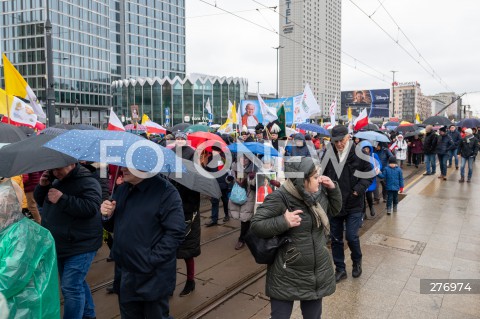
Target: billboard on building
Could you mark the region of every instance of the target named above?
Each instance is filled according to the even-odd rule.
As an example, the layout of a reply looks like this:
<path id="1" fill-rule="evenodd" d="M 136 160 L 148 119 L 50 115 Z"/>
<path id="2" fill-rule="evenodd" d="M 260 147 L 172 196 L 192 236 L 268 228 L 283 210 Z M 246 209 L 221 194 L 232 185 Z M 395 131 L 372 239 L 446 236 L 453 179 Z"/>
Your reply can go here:
<path id="1" fill-rule="evenodd" d="M 390 117 L 389 116 L 390 89 L 379 89 L 375 90 L 367 90 L 345 91 L 341 91 L 341 114 L 347 116 L 348 108 L 351 107 L 353 117 L 358 116 L 362 109 L 366 108 L 369 118 L 375 117 L 380 118 Z"/>

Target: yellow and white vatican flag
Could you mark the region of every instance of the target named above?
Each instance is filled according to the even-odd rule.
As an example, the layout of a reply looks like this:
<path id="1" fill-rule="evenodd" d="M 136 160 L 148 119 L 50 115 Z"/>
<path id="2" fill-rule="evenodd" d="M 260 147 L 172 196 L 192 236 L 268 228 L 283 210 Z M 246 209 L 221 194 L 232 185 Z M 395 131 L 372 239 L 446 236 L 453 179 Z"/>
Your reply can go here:
<path id="1" fill-rule="evenodd" d="M 6 116 L 1 121 L 15 125 L 21 125 L 30 127 L 35 128 L 37 121 L 37 116 L 34 112 L 33 108 L 28 104 L 16 97 L 6 94 L 6 91 L 0 89 L 0 112 Z"/>
<path id="2" fill-rule="evenodd" d="M 31 88 L 22 76 L 11 63 L 8 59 L 4 53 L 3 55 L 4 76 L 5 80 L 5 90 L 8 95 L 19 97 L 28 100 L 32 109 L 33 109 L 35 114 L 44 119 L 46 116 L 35 94 Z"/>

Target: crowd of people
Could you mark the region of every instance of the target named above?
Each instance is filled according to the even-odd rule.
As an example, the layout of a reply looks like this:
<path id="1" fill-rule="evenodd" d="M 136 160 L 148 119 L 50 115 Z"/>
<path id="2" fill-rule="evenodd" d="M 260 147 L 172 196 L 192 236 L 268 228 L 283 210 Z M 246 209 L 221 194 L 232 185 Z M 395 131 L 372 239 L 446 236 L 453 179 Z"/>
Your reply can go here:
<path id="1" fill-rule="evenodd" d="M 173 132 L 161 138 L 151 138 L 154 142 L 170 148 L 184 160 L 195 161 L 207 172 L 220 173 L 216 180 L 221 191 L 220 198 L 211 198 L 211 219 L 204 227 L 219 226 L 220 201 L 223 205 L 223 222 L 240 221 L 240 234 L 234 250 L 244 249 L 246 236 L 250 231 L 263 238 L 288 234 L 291 243 L 279 248 L 274 261 L 267 269 L 266 293 L 271 299 L 271 319 L 290 318 L 294 300 L 300 300 L 304 318 L 320 318 L 322 310 L 322 298 L 334 293 L 336 283 L 348 277 L 344 251 L 344 240 L 349 246 L 352 262 L 351 276 L 358 279 L 362 274 L 362 255 L 359 233 L 368 206 L 371 216 L 375 216 L 374 206 L 384 200 L 388 216 L 398 211 L 398 194 L 404 191 L 403 169 L 406 165 L 418 168 L 425 163 L 426 175 L 436 174 L 436 156 L 440 164 L 439 178 L 446 181 L 448 168 L 460 169 L 460 183 L 465 182 L 465 167 L 468 163 L 467 182 L 471 182 L 473 165 L 479 146 L 477 132 L 470 129 L 459 131 L 455 126 L 439 128 L 437 133 L 431 125 L 426 127 L 424 136 L 416 135 L 407 138 L 394 132 L 389 135 L 391 143 L 383 143 L 356 139 L 346 126 L 338 125 L 333 127 L 328 138 L 313 134 L 298 132 L 288 137 L 275 121 L 265 127 L 259 123 L 252 134 L 244 124 L 238 137 L 218 133 L 224 142 L 202 150 L 198 160 L 185 132 Z M 184 298 L 195 291 L 195 259 L 201 255 L 200 192 L 160 175 L 140 177 L 127 167 L 111 167 L 108 178 L 101 178 L 93 163 L 80 162 L 46 171 L 26 174 L 6 186 L 6 193 L 0 199 L 0 240 L 5 241 L 7 231 L 17 233 L 31 227 L 41 234 L 45 249 L 39 258 L 55 259 L 49 268 L 50 275 L 58 266 L 59 286 L 64 298 L 64 318 L 96 318 L 95 307 L 86 276 L 106 234 L 114 234 L 110 257 L 115 263 L 115 281 L 109 292 L 117 293 L 122 318 L 169 318 L 169 298 L 174 294 L 178 259 L 183 259 L 186 266 L 186 282 L 179 296 Z M 229 168 L 224 144 L 258 142 L 279 152 L 279 158 L 258 154 L 253 158 L 243 154 L 234 155 Z M 0 292 L 4 294 L 13 317 L 25 310 L 18 305 L 20 299 L 0 286 Z M 50 296 L 59 297 L 51 291 L 55 286 L 54 273 L 44 285 Z M 257 187 L 257 173 L 276 173 L 277 179 L 264 178 Z M 59 316 L 58 304 L 43 311 L 50 318 Z M 327 248 L 327 241 L 331 241 L 331 253 Z M 36 243 L 24 243 L 36 249 Z"/>

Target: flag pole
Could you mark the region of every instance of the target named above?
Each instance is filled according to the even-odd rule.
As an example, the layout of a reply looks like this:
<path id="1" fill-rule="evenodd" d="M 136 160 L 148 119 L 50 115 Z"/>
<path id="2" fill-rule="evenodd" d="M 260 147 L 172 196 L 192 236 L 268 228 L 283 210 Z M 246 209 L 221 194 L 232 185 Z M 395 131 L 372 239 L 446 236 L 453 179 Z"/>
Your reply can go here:
<path id="1" fill-rule="evenodd" d="M 11 124 L 10 113 L 10 107 L 8 101 L 8 96 L 9 95 L 5 94 L 6 101 L 7 113 L 8 120 L 8 124 Z"/>

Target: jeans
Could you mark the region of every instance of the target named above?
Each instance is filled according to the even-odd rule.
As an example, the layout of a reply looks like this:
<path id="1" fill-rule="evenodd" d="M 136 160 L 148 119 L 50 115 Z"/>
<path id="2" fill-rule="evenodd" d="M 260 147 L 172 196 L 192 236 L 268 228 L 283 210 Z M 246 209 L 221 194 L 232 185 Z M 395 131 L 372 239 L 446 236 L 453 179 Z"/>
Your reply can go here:
<path id="1" fill-rule="evenodd" d="M 426 172 L 428 174 L 435 174 L 436 172 L 436 161 L 435 154 L 425 154 Z"/>
<path id="2" fill-rule="evenodd" d="M 455 166 L 457 169 L 459 165 L 458 154 L 458 149 L 455 149 L 450 151 L 448 159 L 448 166 L 451 166 L 453 161 L 452 159 L 452 155 L 454 157 L 455 161 Z"/>
<path id="3" fill-rule="evenodd" d="M 359 211 L 342 216 L 339 216 L 330 218 L 331 234 L 331 243 L 333 260 L 337 271 L 344 271 L 346 267 L 345 263 L 344 246 L 343 236 L 344 230 L 344 221 L 346 228 L 345 234 L 348 245 L 351 252 L 351 258 L 354 264 L 355 263 L 361 262 L 362 256 L 358 232 L 362 222 L 363 212 Z"/>
<path id="4" fill-rule="evenodd" d="M 212 222 L 217 222 L 218 220 L 219 206 L 220 200 L 216 198 L 211 198 L 212 212 L 211 218 Z M 228 189 L 223 189 L 221 190 L 222 194 L 221 199 L 223 204 L 223 208 L 225 217 L 229 216 L 228 215 Z"/>
<path id="5" fill-rule="evenodd" d="M 442 176 L 446 176 L 447 170 L 447 166 L 448 154 L 438 154 L 438 156 L 440 167 L 441 174 Z"/>
<path id="6" fill-rule="evenodd" d="M 169 303 L 168 296 L 166 296 L 156 301 L 140 301 L 124 303 L 121 303 L 119 297 L 119 302 L 121 317 L 123 319 L 174 319 L 169 314 Z"/>
<path id="7" fill-rule="evenodd" d="M 271 298 L 271 319 L 288 319 L 291 317 L 294 301 L 279 300 Z M 303 319 L 320 319 L 322 311 L 322 298 L 315 300 L 300 300 L 300 306 L 302 313 Z"/>
<path id="8" fill-rule="evenodd" d="M 58 266 L 60 278 L 60 284 L 62 293 L 64 297 L 64 319 L 73 319 L 92 318 L 96 317 L 95 308 L 90 289 L 85 280 L 87 273 L 96 254 L 96 250 L 91 252 L 85 253 L 64 258 L 58 258 Z"/>
<path id="9" fill-rule="evenodd" d="M 462 157 L 461 160 L 460 174 L 463 179 L 465 175 L 465 173 L 464 175 L 466 163 L 468 162 L 468 180 L 471 180 L 473 169 L 473 165 L 474 157 L 473 156 L 466 158 Z"/>
<path id="10" fill-rule="evenodd" d="M 398 203 L 398 190 L 392 191 L 393 190 L 388 190 L 387 193 L 387 211 L 391 210 L 392 209 L 392 205 L 393 203 L 393 207 L 397 207 Z"/>

